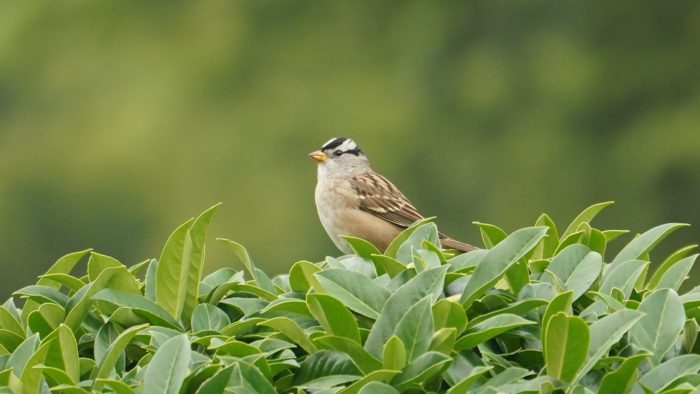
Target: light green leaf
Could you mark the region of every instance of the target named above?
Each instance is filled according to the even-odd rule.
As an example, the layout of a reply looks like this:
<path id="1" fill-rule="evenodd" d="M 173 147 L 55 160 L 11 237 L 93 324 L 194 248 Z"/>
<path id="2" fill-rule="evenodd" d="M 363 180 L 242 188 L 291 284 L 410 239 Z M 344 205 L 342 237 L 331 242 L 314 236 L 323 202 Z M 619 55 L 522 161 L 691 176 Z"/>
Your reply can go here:
<path id="1" fill-rule="evenodd" d="M 612 294 L 613 288 L 620 289 L 624 295 L 625 299 L 629 298 L 635 284 L 640 276 L 648 266 L 649 262 L 640 260 L 629 260 L 614 266 L 609 266 L 604 275 L 600 287 L 600 292 L 608 295 Z"/>
<path id="2" fill-rule="evenodd" d="M 309 294 L 307 297 L 307 303 L 310 311 L 316 319 L 326 331 L 330 335 L 345 337 L 358 343 L 361 343 L 360 332 L 355 318 L 349 310 L 337 299 L 325 294 Z"/>
<path id="3" fill-rule="evenodd" d="M 465 335 L 458 339 L 455 345 L 456 350 L 470 349 L 503 333 L 522 326 L 535 324 L 536 323 L 516 315 L 512 314 L 500 314 L 483 321 L 475 325 L 467 330 Z"/>
<path id="4" fill-rule="evenodd" d="M 637 311 L 629 310 L 620 310 L 603 318 L 595 322 L 589 327 L 590 339 L 589 349 L 587 358 L 583 365 L 580 369 L 572 383 L 578 382 L 602 357 L 606 355 L 612 345 L 618 342 L 621 338 L 637 321 L 643 317 L 643 314 Z"/>
<path id="5" fill-rule="evenodd" d="M 300 346 L 305 351 L 310 354 L 314 353 L 316 351 L 316 347 L 306 334 L 297 323 L 290 319 L 285 317 L 277 317 L 260 322 L 258 325 L 270 327 L 278 331 Z"/>
<path id="6" fill-rule="evenodd" d="M 493 366 L 477 366 L 471 370 L 470 374 L 453 386 L 447 391 L 447 394 L 465 394 L 469 393 L 471 386 L 486 373 L 493 369 Z"/>
<path id="7" fill-rule="evenodd" d="M 368 277 L 359 273 L 345 269 L 328 269 L 314 274 L 314 275 L 323 289 L 329 294 L 344 304 L 350 309 L 360 314 L 371 318 L 376 319 L 390 295 L 388 291 L 374 282 Z"/>
<path id="8" fill-rule="evenodd" d="M 686 318 L 682 303 L 679 296 L 672 289 L 660 289 L 649 295 L 642 301 L 637 310 L 646 314 L 630 329 L 630 335 L 632 342 L 652 353 L 651 359 L 652 365 L 658 365 L 677 340 L 684 326 Z"/>
<path id="9" fill-rule="evenodd" d="M 340 237 L 346 240 L 357 256 L 362 257 L 366 259 L 371 259 L 372 254 L 381 254 L 381 251 L 368 241 L 357 237 L 347 236 L 341 235 Z"/>
<path id="10" fill-rule="evenodd" d="M 140 331 L 147 327 L 147 325 L 142 325 L 130 327 L 123 331 L 109 347 L 105 353 L 101 363 L 98 365 L 97 369 L 93 370 L 93 390 L 100 392 L 104 384 L 99 381 L 100 378 L 104 379 L 109 378 L 117 362 L 122 355 L 125 348 Z"/>
<path id="11" fill-rule="evenodd" d="M 407 362 L 406 355 L 406 348 L 404 344 L 398 336 L 394 335 L 385 344 L 383 352 L 383 368 L 387 370 L 394 370 L 399 371 L 403 369 Z"/>
<path id="12" fill-rule="evenodd" d="M 44 362 L 47 367 L 54 367 L 64 372 L 69 379 L 71 384 L 78 384 L 80 381 L 80 369 L 78 347 L 76 340 L 72 331 L 65 325 L 61 324 L 57 329 L 45 338 L 44 343 L 52 342 Z"/>
<path id="13" fill-rule="evenodd" d="M 145 297 L 138 294 L 134 294 L 110 289 L 103 289 L 91 297 L 94 299 L 108 302 L 115 305 L 132 309 L 135 314 L 144 318 L 155 325 L 163 326 L 175 329 L 181 329 L 180 325 L 162 308 L 157 304 Z"/>
<path id="14" fill-rule="evenodd" d="M 320 336 L 313 340 L 315 344 L 322 348 L 339 352 L 348 355 L 354 363 L 363 374 L 367 374 L 382 368 L 382 363 L 371 355 L 363 348 L 361 344 L 345 337 L 331 336 Z"/>
<path id="15" fill-rule="evenodd" d="M 631 391 L 634 384 L 637 380 L 637 369 L 641 362 L 649 356 L 648 354 L 638 354 L 625 359 L 617 369 L 606 374 L 603 378 L 597 393 L 600 394 L 612 394 L 627 393 Z"/>
<path id="16" fill-rule="evenodd" d="M 149 393 L 177 394 L 187 374 L 191 351 L 189 341 L 186 335 L 182 334 L 174 337 L 165 342 L 155 353 L 146 370 L 143 382 L 144 388 L 144 392 Z"/>
<path id="17" fill-rule="evenodd" d="M 322 289 L 313 274 L 321 270 L 317 265 L 307 261 L 299 261 L 292 266 L 289 272 L 289 279 L 291 290 L 299 292 L 306 292 L 312 288 L 320 292 Z"/>
<path id="18" fill-rule="evenodd" d="M 156 270 L 156 303 L 164 309 L 175 320 L 179 320 L 181 316 L 186 294 L 187 279 L 191 263 L 190 259 L 192 251 L 192 241 L 189 235 L 189 229 L 192 225 L 193 219 L 190 219 L 175 230 L 168 239 L 162 251 Z"/>
<path id="19" fill-rule="evenodd" d="M 365 343 L 365 348 L 368 352 L 376 357 L 381 357 L 384 344 L 394 333 L 397 326 L 408 309 L 422 299 L 429 295 L 431 296 L 431 302 L 437 299 L 440 294 L 442 294 L 447 266 L 440 267 L 427 270 L 420 273 L 399 288 L 390 296 L 371 330 Z"/>
<path id="20" fill-rule="evenodd" d="M 399 391 L 393 387 L 385 383 L 381 382 L 375 382 L 371 382 L 366 385 L 359 390 L 359 394 L 399 394 Z"/>
<path id="21" fill-rule="evenodd" d="M 656 286 L 661 279 L 667 270 L 684 258 L 692 251 L 698 247 L 697 243 L 679 249 L 672 253 L 660 264 L 658 266 L 654 272 L 647 285 L 647 288 L 654 289 L 652 288 L 657 288 Z"/>
<path id="22" fill-rule="evenodd" d="M 433 216 L 429 218 L 425 218 L 417 221 L 407 228 L 399 233 L 399 234 L 389 245 L 385 251 L 385 255 L 395 259 L 397 259 L 397 255 L 400 248 L 403 243 L 408 240 L 412 233 L 416 231 L 420 227 L 424 224 L 428 223 L 435 219 Z"/>
<path id="23" fill-rule="evenodd" d="M 589 223 L 605 208 L 614 203 L 613 201 L 606 202 L 595 204 L 587 208 L 578 215 L 571 223 L 564 232 L 561 237 L 563 239 L 577 231 L 582 223 Z"/>
<path id="24" fill-rule="evenodd" d="M 700 369 L 700 355 L 694 354 L 686 354 L 670 359 L 646 372 L 639 380 L 639 383 L 653 392 L 660 392 L 679 377 L 689 374 L 697 373 Z"/>
<path id="25" fill-rule="evenodd" d="M 349 386 L 342 390 L 337 393 L 340 394 L 358 394 L 362 388 L 372 382 L 379 382 L 384 383 L 388 382 L 395 376 L 399 373 L 399 371 L 391 370 L 378 370 L 366 375 Z"/>
<path id="26" fill-rule="evenodd" d="M 546 235 L 535 249 L 532 258 L 535 259 L 541 259 L 550 258 L 556 250 L 559 243 L 559 236 L 556 224 L 554 222 L 548 215 L 543 213 L 537 220 L 534 227 L 544 226 L 549 228 Z"/>
<path id="27" fill-rule="evenodd" d="M 698 256 L 699 255 L 695 254 L 682 259 L 671 266 L 663 273 L 658 282 L 654 285 L 653 289 L 669 288 L 677 291 L 683 282 L 687 279 L 688 275 L 694 264 Z M 652 287 L 649 284 L 648 287 Z"/>
<path id="28" fill-rule="evenodd" d="M 433 321 L 435 330 L 438 330 L 451 327 L 456 329 L 458 335 L 463 332 L 467 324 L 467 317 L 461 305 L 455 302 L 446 299 L 442 299 L 435 303 L 432 307 Z"/>
<path id="29" fill-rule="evenodd" d="M 650 251 L 661 241 L 671 233 L 680 228 L 688 226 L 687 224 L 671 223 L 658 226 L 651 229 L 634 239 L 623 248 L 612 261 L 609 270 L 624 262 L 631 260 L 637 259 L 644 254 Z"/>
<path id="30" fill-rule="evenodd" d="M 257 285 L 257 286 L 270 293 L 276 293 L 276 290 L 271 280 L 263 271 L 256 267 L 253 261 L 245 248 L 241 245 L 233 241 L 227 240 L 228 239 L 217 238 L 217 240 L 222 242 L 232 250 L 236 254 L 250 274 Z"/>
<path id="31" fill-rule="evenodd" d="M 477 222 L 471 222 L 479 228 L 484 246 L 488 249 L 492 248 L 503 240 L 507 237 L 507 233 L 499 227 L 494 225 L 485 223 Z"/>
<path id="32" fill-rule="evenodd" d="M 506 270 L 536 246 L 546 233 L 548 228 L 544 227 L 535 227 L 531 228 L 527 228 L 516 231 L 510 235 L 504 240 L 486 253 L 482 259 L 478 263 L 472 276 L 465 288 L 460 301 L 466 309 L 487 289 L 492 286 L 505 274 Z"/>
<path id="33" fill-rule="evenodd" d="M 573 294 L 573 300 L 575 301 L 585 293 L 597 279 L 602 271 L 603 263 L 601 255 L 590 250 L 587 246 L 579 244 L 575 244 L 567 247 L 554 257 L 548 267 L 548 270 L 555 274 L 559 279 L 565 290 L 571 290 Z"/>
<path id="34" fill-rule="evenodd" d="M 331 376 L 356 377 L 350 380 L 355 380 L 359 378 L 361 373 L 356 367 L 348 356 L 342 353 L 325 350 L 319 350 L 302 361 L 299 369 L 294 375 L 293 386 L 314 387 L 314 381 Z"/>
<path id="35" fill-rule="evenodd" d="M 21 377 L 26 364 L 34 353 L 39 347 L 40 342 L 38 334 L 34 334 L 26 339 L 15 349 L 7 360 L 5 367 L 2 369 L 11 369 L 15 376 Z"/>
<path id="36" fill-rule="evenodd" d="M 431 295 L 424 298 L 407 310 L 395 328 L 394 335 L 398 336 L 406 348 L 406 360 L 409 363 L 419 356 L 426 352 L 429 348 L 431 340 L 434 330 L 432 313 L 431 312 Z"/>
<path id="37" fill-rule="evenodd" d="M 184 271 L 184 294 L 182 302 L 180 318 L 184 322 L 189 322 L 191 318 L 198 301 L 199 289 L 200 283 L 202 276 L 205 254 L 205 241 L 210 222 L 215 212 L 222 203 L 218 203 L 205 211 L 197 217 L 188 230 L 187 235 L 190 241 L 191 246 L 189 250 L 190 254 L 188 257 L 183 256 L 183 265 L 186 261 L 189 263 L 182 267 Z"/>
<path id="38" fill-rule="evenodd" d="M 561 380 L 568 382 L 572 381 L 581 366 L 587 357 L 589 341 L 588 325 L 579 317 L 569 316 L 560 311 L 549 320 L 546 336 L 544 343 L 544 353 L 546 370 L 548 375 Z"/>
<path id="39" fill-rule="evenodd" d="M 197 332 L 207 330 L 220 331 L 230 323 L 230 319 L 224 311 L 211 304 L 198 304 L 194 310 L 191 323 L 192 331 Z"/>
<path id="40" fill-rule="evenodd" d="M 425 382 L 443 372 L 449 365 L 451 359 L 443 354 L 436 352 L 426 352 L 407 365 L 402 372 L 391 381 L 391 385 L 401 390 L 403 390 L 413 384 Z"/>

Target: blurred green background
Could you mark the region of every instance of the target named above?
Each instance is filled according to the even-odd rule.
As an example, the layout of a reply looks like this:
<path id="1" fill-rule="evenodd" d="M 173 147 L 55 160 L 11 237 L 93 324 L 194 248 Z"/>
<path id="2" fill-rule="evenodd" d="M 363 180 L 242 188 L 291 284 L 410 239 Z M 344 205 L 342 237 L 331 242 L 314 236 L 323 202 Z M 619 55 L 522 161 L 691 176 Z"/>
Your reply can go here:
<path id="1" fill-rule="evenodd" d="M 532 224 L 540 212 L 548 212 L 563 226 L 586 205 L 611 199 L 618 201 L 598 219 L 599 226 L 642 231 L 662 222 L 683 221 L 696 226 L 673 236 L 670 247 L 700 240 L 700 1 L 547 2 L 543 1 L 130 1 L 84 2 L 1 2 L 0 7 L 0 207 L 0 293 L 4 295 L 32 282 L 61 254 L 90 247 L 131 264 L 157 255 L 170 232 L 179 224 L 217 202 L 224 202 L 209 233 L 207 270 L 238 262 L 214 237 L 228 237 L 246 245 L 258 264 L 271 273 L 281 273 L 298 259 L 318 260 L 336 252 L 317 220 L 313 198 L 315 166 L 305 155 L 336 134 L 355 138 L 371 159 L 374 167 L 394 181 L 426 215 L 437 215 L 442 231 L 480 245 L 472 220 L 494 223 L 510 230 Z"/>

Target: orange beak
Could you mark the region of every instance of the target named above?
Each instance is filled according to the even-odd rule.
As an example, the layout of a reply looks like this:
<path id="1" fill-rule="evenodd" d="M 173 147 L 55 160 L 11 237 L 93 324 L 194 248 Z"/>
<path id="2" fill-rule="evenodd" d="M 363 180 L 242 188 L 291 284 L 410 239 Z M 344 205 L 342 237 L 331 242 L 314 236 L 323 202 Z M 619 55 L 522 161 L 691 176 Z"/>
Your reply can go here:
<path id="1" fill-rule="evenodd" d="M 322 162 L 326 160 L 327 159 L 327 155 L 321 151 L 319 150 L 320 151 L 316 151 L 309 153 L 309 157 L 310 157 L 318 162 Z"/>

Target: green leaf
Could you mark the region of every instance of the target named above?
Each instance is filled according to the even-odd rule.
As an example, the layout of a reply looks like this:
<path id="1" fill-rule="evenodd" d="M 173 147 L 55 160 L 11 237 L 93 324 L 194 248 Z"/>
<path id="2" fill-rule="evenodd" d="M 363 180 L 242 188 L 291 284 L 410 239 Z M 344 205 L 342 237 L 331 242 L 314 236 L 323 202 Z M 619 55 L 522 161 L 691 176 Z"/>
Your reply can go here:
<path id="1" fill-rule="evenodd" d="M 539 307 L 549 304 L 547 300 L 535 298 L 527 298 L 520 301 L 518 301 L 508 305 L 506 307 L 494 310 L 493 311 L 481 314 L 472 318 L 467 326 L 471 327 L 478 323 L 500 314 L 510 314 L 523 315 L 527 312 Z"/>
<path id="2" fill-rule="evenodd" d="M 382 368 L 382 363 L 371 355 L 363 348 L 361 344 L 345 337 L 331 336 L 322 336 L 314 339 L 314 343 L 320 347 L 325 349 L 332 350 L 348 355 L 354 363 L 363 374 L 367 374 Z"/>
<path id="3" fill-rule="evenodd" d="M 537 220 L 534 227 L 549 227 L 546 236 L 541 241 L 535 249 L 532 258 L 536 260 L 541 259 L 550 258 L 556 250 L 559 243 L 559 236 L 556 224 L 554 222 L 548 215 L 543 213 Z"/>
<path id="4" fill-rule="evenodd" d="M 624 295 L 625 299 L 629 298 L 635 284 L 640 276 L 648 266 L 649 262 L 640 260 L 629 260 L 612 267 L 611 265 L 604 275 L 600 287 L 600 292 L 606 294 L 612 294 L 613 288 L 620 289 Z"/>
<path id="5" fill-rule="evenodd" d="M 445 370 L 449 365 L 452 359 L 438 352 L 427 352 L 417 358 L 407 366 L 404 370 L 391 381 L 391 384 L 401 390 L 403 390 L 412 384 L 422 383 L 436 376 Z"/>
<path id="6" fill-rule="evenodd" d="M 277 317 L 260 322 L 258 325 L 270 327 L 278 331 L 300 346 L 305 351 L 310 354 L 314 353 L 316 351 L 316 347 L 306 334 L 297 323 L 290 319 L 285 317 Z"/>
<path id="7" fill-rule="evenodd" d="M 197 332 L 207 330 L 220 331 L 230 323 L 230 320 L 228 316 L 225 312 L 213 305 L 209 304 L 198 304 L 194 310 L 191 323 L 192 331 Z"/>
<path id="8" fill-rule="evenodd" d="M 680 228 L 688 226 L 687 224 L 669 223 L 652 228 L 634 239 L 623 248 L 612 261 L 609 268 L 611 269 L 624 262 L 631 260 L 637 259 L 644 254 L 649 252 L 660 242 L 671 233 Z"/>
<path id="9" fill-rule="evenodd" d="M 643 317 L 643 314 L 637 311 L 629 310 L 620 310 L 603 318 L 595 322 L 589 327 L 590 339 L 589 349 L 587 358 L 583 365 L 580 369 L 572 383 L 578 382 L 587 372 L 591 370 L 594 366 L 602 357 L 606 355 L 610 348 L 621 339 L 621 338 L 637 321 Z"/>
<path id="10" fill-rule="evenodd" d="M 493 369 L 493 366 L 479 366 L 472 369 L 469 375 L 464 378 L 448 390 L 446 394 L 465 394 L 469 393 L 471 386 L 486 373 Z"/>
<path id="11" fill-rule="evenodd" d="M 26 336 L 25 335 L 24 331 L 17 317 L 12 314 L 8 309 L 4 307 L 0 307 L 0 328 L 7 330 L 16 334 L 22 337 Z"/>
<path id="12" fill-rule="evenodd" d="M 192 240 L 189 235 L 189 231 L 194 219 L 190 219 L 175 230 L 168 239 L 161 253 L 156 270 L 156 303 L 160 306 L 176 321 L 181 317 L 186 296 L 189 271 L 192 263 L 190 259 L 192 254 Z"/>
<path id="13" fill-rule="evenodd" d="M 396 259 L 396 260 L 407 264 L 413 261 L 414 254 L 421 248 L 424 241 L 427 241 L 435 245 L 439 244 L 439 233 L 435 224 L 430 222 L 417 226 L 413 232 L 408 237 L 399 247 L 395 256 L 389 256 Z"/>
<path id="14" fill-rule="evenodd" d="M 377 272 L 383 272 L 393 278 L 397 275 L 406 270 L 406 266 L 399 262 L 395 259 L 391 257 L 385 255 L 377 254 L 373 254 L 370 258 L 374 264 L 376 268 Z"/>
<path id="15" fill-rule="evenodd" d="M 616 370 L 608 373 L 602 379 L 598 394 L 612 394 L 627 393 L 631 391 L 637 380 L 637 369 L 641 362 L 649 356 L 648 354 L 638 354 L 625 359 L 622 363 Z"/>
<path id="16" fill-rule="evenodd" d="M 399 288 L 390 296 L 371 330 L 365 343 L 365 348 L 368 352 L 376 357 L 381 357 L 384 344 L 394 333 L 396 327 L 403 317 L 407 310 L 419 301 L 429 295 L 433 301 L 437 299 L 440 294 L 442 294 L 447 266 L 440 267 L 427 270 L 420 273 Z"/>
<path id="17" fill-rule="evenodd" d="M 47 367 L 54 367 L 64 372 L 69 379 L 71 384 L 78 384 L 80 381 L 80 369 L 78 347 L 77 343 L 72 331 L 65 325 L 61 324 L 55 331 L 45 338 L 46 343 L 52 342 L 44 362 Z"/>
<path id="18" fill-rule="evenodd" d="M 40 394 L 42 390 L 42 373 L 40 369 L 35 368 L 35 367 L 43 364 L 51 346 L 55 340 L 44 341 L 34 353 L 29 358 L 24 366 L 20 379 L 22 386 L 22 394 Z"/>
<path id="19" fill-rule="evenodd" d="M 658 365 L 677 340 L 684 326 L 686 318 L 682 303 L 679 296 L 672 289 L 661 289 L 650 294 L 642 301 L 637 310 L 646 314 L 630 329 L 630 335 L 632 342 L 652 353 L 651 359 L 652 365 Z"/>
<path id="20" fill-rule="evenodd" d="M 435 217 L 431 217 L 429 218 L 425 218 L 417 221 L 407 228 L 399 233 L 399 234 L 389 245 L 386 250 L 384 254 L 392 258 L 397 259 L 397 255 L 400 248 L 403 243 L 408 240 L 412 233 L 416 231 L 420 227 L 424 224 L 431 222 Z"/>
<path id="21" fill-rule="evenodd" d="M 397 394 L 400 392 L 393 387 L 385 383 L 381 382 L 370 382 L 359 390 L 359 394 Z"/>
<path id="22" fill-rule="evenodd" d="M 16 377 L 21 377 L 25 367 L 32 355 L 39 347 L 40 342 L 38 334 L 34 334 L 26 339 L 15 349 L 7 360 L 6 364 L 4 369 L 11 369 Z"/>
<path id="23" fill-rule="evenodd" d="M 299 261 L 292 266 L 289 272 L 289 280 L 292 291 L 305 292 L 312 288 L 320 292 L 322 288 L 314 276 L 315 273 L 321 270 L 317 265 L 307 261 Z"/>
<path id="24" fill-rule="evenodd" d="M 629 230 L 604 230 L 603 233 L 606 238 L 606 240 L 608 243 L 617 238 L 625 234 L 629 233 Z"/>
<path id="25" fill-rule="evenodd" d="M 86 284 L 79 279 L 71 275 L 67 274 L 57 273 L 52 274 L 48 274 L 40 276 L 40 278 L 49 279 L 54 282 L 62 285 L 74 292 L 76 292 Z"/>
<path id="26" fill-rule="evenodd" d="M 394 335 L 388 340 L 384 346 L 382 361 L 383 359 L 383 368 L 387 370 L 394 370 L 399 371 L 403 369 L 407 362 L 406 355 L 406 348 L 404 344 L 398 336 Z"/>
<path id="27" fill-rule="evenodd" d="M 349 386 L 342 390 L 337 393 L 342 394 L 356 394 L 367 385 L 372 382 L 379 382 L 384 383 L 388 382 L 395 376 L 399 373 L 399 371 L 389 370 L 378 370 L 366 375 Z"/>
<path id="28" fill-rule="evenodd" d="M 561 293 L 554 297 L 547 306 L 541 320 L 541 339 L 543 343 L 547 337 L 547 328 L 552 317 L 560 312 L 564 312 L 566 314 L 572 314 L 573 291 L 568 291 L 567 292 Z"/>
<path id="29" fill-rule="evenodd" d="M 532 374 L 531 372 L 525 369 L 516 367 L 508 367 L 496 375 L 489 379 L 474 392 L 479 394 L 483 393 L 500 392 L 503 387 L 519 380 L 520 379 Z"/>
<path id="30" fill-rule="evenodd" d="M 275 287 L 269 277 L 261 270 L 257 268 L 247 251 L 243 246 L 233 241 L 221 238 L 217 238 L 217 240 L 222 242 L 232 250 L 236 254 L 259 287 L 270 293 L 276 293 Z"/>
<path id="31" fill-rule="evenodd" d="M 83 322 L 94 301 L 93 296 L 106 287 L 119 291 L 128 291 L 133 290 L 133 276 L 124 266 L 120 266 L 106 269 L 99 274 L 96 280 L 85 286 L 70 299 L 67 305 L 66 310 L 67 315 L 65 319 L 65 324 L 75 332 L 76 332 Z"/>
<path id="32" fill-rule="evenodd" d="M 147 327 L 147 325 L 136 326 L 130 327 L 123 331 L 109 347 L 105 353 L 103 358 L 97 369 L 93 370 L 93 376 L 94 380 L 92 389 L 99 393 L 104 385 L 98 380 L 109 378 L 116 364 L 122 355 L 125 348 L 140 331 Z"/>
<path id="33" fill-rule="evenodd" d="M 105 255 L 95 252 L 91 252 L 90 257 L 87 264 L 88 270 L 88 277 L 90 282 L 95 281 L 101 272 L 109 268 L 120 267 L 124 267 L 124 265 L 116 259 L 110 256 Z"/>
<path id="34" fill-rule="evenodd" d="M 398 336 L 402 341 L 406 348 L 406 361 L 410 362 L 427 351 L 429 347 L 434 330 L 432 313 L 431 312 L 431 295 L 424 298 L 408 309 L 395 328 L 394 335 Z"/>
<path id="35" fill-rule="evenodd" d="M 340 376 L 345 377 L 347 376 L 359 378 L 361 374 L 347 355 L 337 352 L 325 350 L 320 350 L 306 358 L 301 364 L 299 369 L 294 375 L 294 379 L 293 383 L 295 386 L 308 387 L 314 387 L 313 382 L 322 378 L 333 376 Z"/>
<path id="36" fill-rule="evenodd" d="M 516 315 L 510 314 L 500 314 L 481 322 L 468 329 L 465 335 L 458 339 L 455 345 L 455 350 L 461 350 L 470 349 L 503 333 L 522 326 L 535 324 L 536 323 Z"/>
<path id="37" fill-rule="evenodd" d="M 65 308 L 68 302 L 69 297 L 58 290 L 48 286 L 36 285 L 31 285 L 22 288 L 14 292 L 13 295 L 22 296 L 20 297 L 27 298 L 38 303 L 46 303 L 51 302 L 59 305 Z"/>
<path id="38" fill-rule="evenodd" d="M 103 289 L 91 297 L 94 299 L 104 301 L 123 307 L 132 309 L 135 314 L 146 319 L 151 323 L 155 325 L 167 327 L 175 329 L 181 329 L 180 325 L 171 317 L 168 312 L 146 297 L 136 294 L 128 293 L 110 289 Z"/>
<path id="39" fill-rule="evenodd" d="M 698 247 L 698 244 L 693 244 L 679 249 L 674 252 L 665 259 L 656 269 L 654 273 L 647 284 L 647 288 L 654 289 L 665 273 L 669 269 L 677 263 L 683 259 L 692 251 Z"/>
<path id="40" fill-rule="evenodd" d="M 454 328 L 445 328 L 438 330 L 434 333 L 428 350 L 440 352 L 444 354 L 449 356 L 451 353 L 457 338 L 457 330 Z"/>
<path id="41" fill-rule="evenodd" d="M 669 288 L 677 291 L 683 282 L 687 279 L 688 275 L 694 264 L 698 256 L 699 255 L 695 254 L 682 259 L 674 264 L 665 271 L 659 280 L 654 286 L 653 289 Z M 648 287 L 652 287 L 649 284 Z"/>
<path id="42" fill-rule="evenodd" d="M 694 354 L 686 354 L 671 359 L 653 368 L 647 372 L 639 379 L 639 383 L 653 392 L 660 392 L 664 389 L 679 377 L 689 374 L 697 373 L 700 368 L 700 355 Z"/>
<path id="43" fill-rule="evenodd" d="M 614 203 L 613 201 L 606 202 L 595 204 L 587 208 L 578 215 L 571 223 L 564 232 L 561 237 L 562 239 L 567 237 L 577 231 L 579 227 L 582 223 L 589 223 L 605 208 Z"/>
<path id="44" fill-rule="evenodd" d="M 505 274 L 506 270 L 536 246 L 539 241 L 543 238 L 547 231 L 547 227 L 535 227 L 518 230 L 513 233 L 500 243 L 486 253 L 479 262 L 471 278 L 465 288 L 460 301 L 466 309 L 487 289 L 492 286 Z"/>
<path id="45" fill-rule="evenodd" d="M 340 235 L 340 237 L 346 240 L 357 256 L 364 257 L 362 258 L 371 259 L 372 254 L 381 254 L 381 251 L 368 241 L 360 238 L 349 236 Z"/>
<path id="46" fill-rule="evenodd" d="M 184 298 L 182 302 L 181 313 L 182 321 L 186 322 L 190 321 L 195 308 L 198 302 L 199 288 L 203 270 L 205 251 L 205 241 L 210 222 L 215 212 L 222 203 L 218 203 L 205 211 L 197 217 L 189 229 L 187 235 L 191 242 L 190 255 L 185 259 L 183 255 L 183 262 L 188 261 L 187 265 L 183 267 L 185 279 Z"/>
<path id="47" fill-rule="evenodd" d="M 467 317 L 461 305 L 455 302 L 445 299 L 441 299 L 432 306 L 432 310 L 434 327 L 436 331 L 445 328 L 455 328 L 458 334 L 465 330 L 467 323 Z"/>
<path id="48" fill-rule="evenodd" d="M 581 297 L 591 286 L 597 279 L 602 271 L 603 263 L 601 255 L 590 250 L 587 246 L 579 244 L 575 244 L 567 247 L 557 254 L 552 260 L 547 269 L 556 275 L 563 286 L 565 290 L 572 290 L 574 301 Z"/>
<path id="49" fill-rule="evenodd" d="M 550 319 L 544 344 L 544 353 L 546 369 L 548 375 L 567 382 L 572 381 L 581 366 L 587 357 L 589 341 L 589 334 L 587 325 L 581 318 L 567 315 L 561 312 L 559 312 Z"/>
<path id="50" fill-rule="evenodd" d="M 374 282 L 368 277 L 356 272 L 344 269 L 328 269 L 314 274 L 323 290 L 344 304 L 350 309 L 362 315 L 376 320 L 390 295 L 388 291 Z"/>
<path id="51" fill-rule="evenodd" d="M 182 334 L 174 337 L 170 339 L 166 342 L 157 350 L 147 368 L 145 373 L 143 382 L 144 386 L 144 392 L 149 393 L 160 393 L 177 394 L 186 376 L 191 354 L 190 344 L 186 335 Z"/>
<path id="52" fill-rule="evenodd" d="M 492 248 L 503 240 L 507 237 L 507 233 L 503 230 L 497 226 L 490 224 L 478 222 L 471 222 L 479 228 L 484 246 L 488 249 Z"/>
<path id="53" fill-rule="evenodd" d="M 338 300 L 328 295 L 322 294 L 309 294 L 306 299 L 310 311 L 316 320 L 318 321 L 328 334 L 338 336 L 345 337 L 358 343 L 361 343 L 360 332 L 355 318 L 349 310 Z"/>

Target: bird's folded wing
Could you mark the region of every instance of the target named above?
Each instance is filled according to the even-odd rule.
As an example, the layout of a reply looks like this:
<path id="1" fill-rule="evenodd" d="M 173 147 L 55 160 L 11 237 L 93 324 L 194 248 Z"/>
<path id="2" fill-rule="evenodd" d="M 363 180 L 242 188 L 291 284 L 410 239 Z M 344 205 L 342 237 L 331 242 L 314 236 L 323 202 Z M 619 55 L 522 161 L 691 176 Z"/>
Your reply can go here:
<path id="1" fill-rule="evenodd" d="M 379 174 L 372 173 L 368 173 L 360 176 L 350 177 L 350 185 L 356 190 L 360 200 L 360 209 L 401 227 L 407 227 L 418 220 L 423 219 L 423 217 L 403 194 L 387 179 Z"/>

